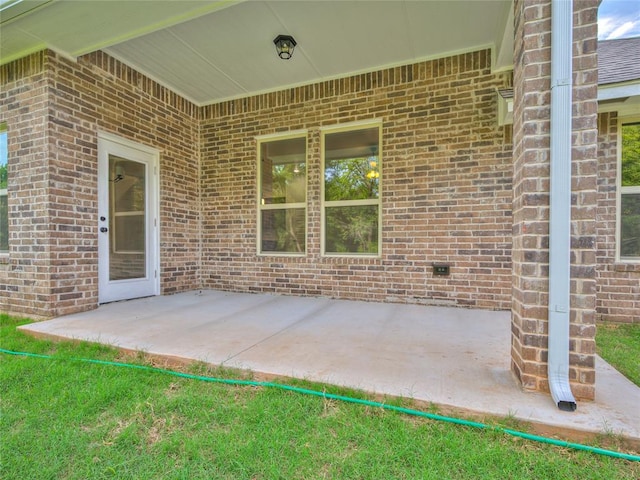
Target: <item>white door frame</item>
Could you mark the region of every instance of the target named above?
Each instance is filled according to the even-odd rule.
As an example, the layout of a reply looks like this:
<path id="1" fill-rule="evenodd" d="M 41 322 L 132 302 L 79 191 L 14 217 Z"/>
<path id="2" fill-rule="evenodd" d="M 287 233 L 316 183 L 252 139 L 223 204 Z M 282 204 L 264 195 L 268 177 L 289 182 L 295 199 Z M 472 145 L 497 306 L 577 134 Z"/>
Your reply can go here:
<path id="1" fill-rule="evenodd" d="M 98 132 L 98 229 L 98 303 L 103 303 L 160 294 L 160 272 L 159 217 L 159 151 L 153 148 L 145 146 L 106 132 Z M 146 210 L 148 214 L 145 231 L 146 235 L 146 275 L 144 279 L 110 281 L 109 274 L 110 236 L 108 231 L 109 223 L 109 154 L 116 155 L 146 164 L 148 168 L 148 185 L 146 195 Z"/>

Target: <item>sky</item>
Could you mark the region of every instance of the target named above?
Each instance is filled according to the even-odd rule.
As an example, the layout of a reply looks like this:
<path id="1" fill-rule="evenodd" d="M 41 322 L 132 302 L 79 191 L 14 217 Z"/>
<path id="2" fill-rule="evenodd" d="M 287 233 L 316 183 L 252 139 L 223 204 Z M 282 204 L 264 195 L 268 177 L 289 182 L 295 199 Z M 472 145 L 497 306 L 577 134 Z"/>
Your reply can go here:
<path id="1" fill-rule="evenodd" d="M 620 38 L 624 38 L 640 36 L 640 0 L 603 0 L 599 8 L 598 15 L 598 30 L 599 40 L 604 40 Z"/>

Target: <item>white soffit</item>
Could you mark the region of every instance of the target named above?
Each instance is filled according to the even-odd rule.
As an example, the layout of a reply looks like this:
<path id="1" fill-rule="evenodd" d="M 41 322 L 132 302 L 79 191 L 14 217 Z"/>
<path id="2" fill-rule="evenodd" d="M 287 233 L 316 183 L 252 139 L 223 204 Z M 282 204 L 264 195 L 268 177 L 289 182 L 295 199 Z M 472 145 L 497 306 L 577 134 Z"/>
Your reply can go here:
<path id="1" fill-rule="evenodd" d="M 1 53 L 3 63 L 46 46 L 72 58 L 101 49 L 200 105 L 349 75 L 490 47 L 501 63 L 494 66 L 499 69 L 511 63 L 509 40 L 513 35 L 509 16 L 513 0 L 401 0 L 367 1 L 337 0 L 279 1 L 86 1 L 52 0 L 41 8 L 2 24 Z M 293 35 L 298 43 L 292 59 L 287 61 L 278 59 L 272 41 L 279 34 Z"/>
<path id="2" fill-rule="evenodd" d="M 5 63 L 42 48 L 50 48 L 68 57 L 77 57 L 111 45 L 125 41 L 226 7 L 237 2 L 230 0 L 213 1 L 197 0 L 163 1 L 133 0 L 0 0 L 0 46 L 1 62 Z"/>
<path id="3" fill-rule="evenodd" d="M 363 72 L 494 46 L 503 42 L 504 30 L 511 8 L 511 1 L 292 1 L 246 2 L 106 49 L 108 53 L 165 84 L 200 105 Z M 283 62 L 276 55 L 272 40 L 280 33 L 292 35 L 298 43 L 292 59 Z"/>

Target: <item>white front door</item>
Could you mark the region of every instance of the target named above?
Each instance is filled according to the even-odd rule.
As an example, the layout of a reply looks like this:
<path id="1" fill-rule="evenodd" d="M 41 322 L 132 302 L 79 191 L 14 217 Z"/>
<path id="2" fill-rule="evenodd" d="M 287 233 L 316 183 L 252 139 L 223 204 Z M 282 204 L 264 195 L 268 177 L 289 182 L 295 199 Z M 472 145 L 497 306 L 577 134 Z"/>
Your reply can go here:
<path id="1" fill-rule="evenodd" d="M 158 208 L 158 151 L 139 145 L 109 134 L 98 134 L 98 213 L 99 303 L 104 303 L 159 294 L 159 267 L 157 214 Z"/>

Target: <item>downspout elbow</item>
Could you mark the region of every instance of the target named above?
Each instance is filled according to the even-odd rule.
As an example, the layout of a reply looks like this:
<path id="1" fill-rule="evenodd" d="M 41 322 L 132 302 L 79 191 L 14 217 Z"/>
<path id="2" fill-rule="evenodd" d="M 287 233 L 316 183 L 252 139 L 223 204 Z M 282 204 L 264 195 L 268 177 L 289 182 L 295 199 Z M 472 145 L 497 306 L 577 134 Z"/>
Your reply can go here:
<path id="1" fill-rule="evenodd" d="M 552 312 L 550 309 L 549 314 L 550 331 L 549 336 L 548 379 L 551 395 L 558 408 L 563 411 L 567 411 L 571 412 L 577 410 L 577 405 L 571 390 L 569 380 L 569 355 L 568 348 L 569 338 L 568 325 L 569 321 L 561 316 L 557 317 L 559 312 Z M 561 330 L 566 329 L 566 334 Z M 552 330 L 555 330 L 552 338 Z"/>

